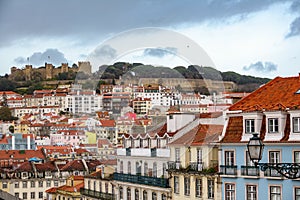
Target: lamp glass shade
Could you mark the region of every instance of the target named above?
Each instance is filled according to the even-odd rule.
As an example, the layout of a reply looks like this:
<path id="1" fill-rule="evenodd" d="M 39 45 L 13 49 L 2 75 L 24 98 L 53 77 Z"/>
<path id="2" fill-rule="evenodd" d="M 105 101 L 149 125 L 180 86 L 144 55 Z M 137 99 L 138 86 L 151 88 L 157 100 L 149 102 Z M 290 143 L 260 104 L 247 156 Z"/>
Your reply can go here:
<path id="1" fill-rule="evenodd" d="M 259 162 L 261 160 L 262 156 L 263 148 L 264 148 L 264 144 L 263 144 L 261 139 L 258 136 L 258 134 L 253 134 L 253 135 L 252 139 L 251 137 L 247 145 L 249 156 L 251 160 L 255 163 Z"/>

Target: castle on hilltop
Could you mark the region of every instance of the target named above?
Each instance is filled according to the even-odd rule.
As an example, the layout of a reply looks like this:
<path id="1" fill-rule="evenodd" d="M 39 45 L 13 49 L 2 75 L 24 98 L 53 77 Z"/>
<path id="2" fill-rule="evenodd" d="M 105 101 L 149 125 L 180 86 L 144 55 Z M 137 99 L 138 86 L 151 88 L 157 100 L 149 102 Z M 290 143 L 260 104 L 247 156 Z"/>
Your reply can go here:
<path id="1" fill-rule="evenodd" d="M 78 62 L 78 66 L 74 64 L 71 68 L 68 64 L 69 63 L 62 63 L 61 66 L 57 67 L 54 66 L 50 63 L 45 63 L 45 66 L 44 66 L 37 68 L 33 68 L 32 65 L 25 65 L 25 68 L 21 69 L 20 69 L 16 67 L 11 67 L 11 73 L 9 77 L 9 78 L 14 80 L 27 81 L 34 80 L 37 75 L 40 79 L 44 80 L 48 80 L 56 78 L 59 74 L 64 73 L 72 72 L 76 73 L 79 72 L 83 72 L 86 74 L 91 74 L 92 69 L 91 66 L 90 62 L 86 61 L 82 61 L 84 62 Z"/>

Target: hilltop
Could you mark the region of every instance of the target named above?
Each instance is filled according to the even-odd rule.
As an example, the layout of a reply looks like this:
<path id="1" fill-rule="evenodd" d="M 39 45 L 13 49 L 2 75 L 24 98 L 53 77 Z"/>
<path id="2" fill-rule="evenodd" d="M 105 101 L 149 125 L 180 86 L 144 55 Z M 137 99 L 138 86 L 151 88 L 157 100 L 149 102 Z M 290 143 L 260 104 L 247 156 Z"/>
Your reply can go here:
<path id="1" fill-rule="evenodd" d="M 230 82 L 234 83 L 235 87 L 230 90 L 241 92 L 250 92 L 256 89 L 261 85 L 267 83 L 271 79 L 249 76 L 245 75 L 241 75 L 235 72 L 222 72 L 210 67 L 193 65 L 187 66 L 189 67 L 180 66 L 173 68 L 159 66 L 145 65 L 141 63 L 134 63 L 118 62 L 111 65 L 106 65 L 100 66 L 97 72 L 85 74 L 83 70 L 80 70 L 74 63 L 71 69 L 62 71 L 60 66 L 57 72 L 49 79 L 42 76 L 36 76 L 37 73 L 33 70 L 33 74 L 30 76 L 31 80 L 27 80 L 29 74 L 21 73 L 18 71 L 11 74 L 0 77 L 0 91 L 12 90 L 21 93 L 30 93 L 35 89 L 39 89 L 55 87 L 59 84 L 72 83 L 76 80 L 87 80 L 87 79 L 96 81 L 103 80 L 101 82 L 125 84 L 124 80 L 144 79 L 157 80 L 158 84 L 161 84 L 163 79 L 183 79 L 194 80 L 195 84 L 192 86 L 194 91 L 203 92 L 208 91 L 203 83 L 198 84 L 198 81 L 203 80 L 208 80 Z M 67 65 L 61 65 L 66 66 L 65 69 L 69 69 Z"/>

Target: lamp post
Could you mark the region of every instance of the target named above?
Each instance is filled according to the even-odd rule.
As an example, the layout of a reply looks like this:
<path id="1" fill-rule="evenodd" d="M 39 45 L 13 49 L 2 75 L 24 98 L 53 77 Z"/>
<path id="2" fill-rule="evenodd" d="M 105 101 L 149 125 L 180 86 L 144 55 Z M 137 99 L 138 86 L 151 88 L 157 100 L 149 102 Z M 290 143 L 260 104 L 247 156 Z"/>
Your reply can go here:
<path id="1" fill-rule="evenodd" d="M 259 163 L 259 162 L 262 158 L 263 148 L 264 150 L 264 145 L 261 139 L 259 138 L 257 133 L 254 133 L 252 139 L 251 137 L 247 145 L 248 153 L 251 161 L 254 162 L 255 166 L 259 166 L 262 171 L 266 171 L 268 169 L 273 169 L 283 176 L 289 179 L 293 179 L 300 178 L 300 164 L 296 163 Z"/>

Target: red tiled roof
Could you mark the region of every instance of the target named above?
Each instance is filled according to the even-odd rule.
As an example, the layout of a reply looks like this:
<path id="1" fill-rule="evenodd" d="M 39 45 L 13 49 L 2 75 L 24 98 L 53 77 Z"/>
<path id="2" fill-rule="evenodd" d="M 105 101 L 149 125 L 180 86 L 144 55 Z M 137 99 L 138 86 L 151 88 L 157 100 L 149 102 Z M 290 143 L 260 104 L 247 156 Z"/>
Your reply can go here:
<path id="1" fill-rule="evenodd" d="M 234 104 L 228 109 L 231 111 L 237 110 L 248 111 L 253 111 L 265 109 L 266 110 L 282 110 L 287 108 L 292 109 L 297 109 L 300 105 L 300 93 L 298 94 L 297 92 L 300 88 L 300 79 L 297 75 L 297 77 L 290 77 L 284 78 L 278 77 L 269 82 L 241 100 Z"/>
<path id="2" fill-rule="evenodd" d="M 49 161 L 51 162 L 41 163 L 36 163 L 35 166 L 38 172 L 53 171 L 57 171 L 57 169 L 53 161 Z"/>
<path id="3" fill-rule="evenodd" d="M 10 159 L 17 160 L 27 160 L 31 158 L 36 157 L 44 160 L 45 158 L 44 154 L 43 154 L 42 150 L 0 150 L 0 160 L 6 160 Z"/>
<path id="4" fill-rule="evenodd" d="M 223 125 L 207 124 L 200 124 L 192 129 L 188 132 L 183 135 L 179 138 L 172 142 L 168 144 L 171 145 L 182 145 L 195 146 L 212 143 L 217 142 L 218 142 L 218 138 L 221 134 L 223 129 Z"/>
<path id="5" fill-rule="evenodd" d="M 85 168 L 81 160 L 74 160 L 72 161 L 71 161 L 65 165 L 61 168 L 61 171 L 76 171 L 74 170 L 78 171 L 76 170 L 81 171 L 85 171 Z"/>
<path id="6" fill-rule="evenodd" d="M 111 149 L 113 147 L 111 143 L 108 139 L 98 139 L 97 142 L 98 148 L 103 148 L 103 145 L 108 145 Z"/>
<path id="7" fill-rule="evenodd" d="M 54 188 L 51 188 L 45 191 L 47 193 L 52 193 L 53 194 L 57 192 L 57 187 L 52 187 Z"/>
<path id="8" fill-rule="evenodd" d="M 115 125 L 115 120 L 100 120 L 101 126 L 104 127 L 114 127 Z"/>
<path id="9" fill-rule="evenodd" d="M 241 139 L 243 131 L 243 117 L 241 116 L 237 116 L 239 117 L 230 117 L 228 123 L 226 130 L 225 136 L 224 137 L 221 141 L 221 143 L 237 143 L 241 141 Z"/>

